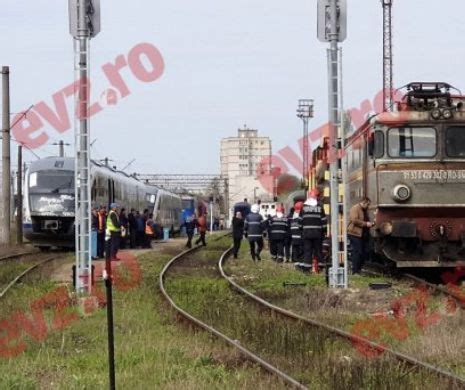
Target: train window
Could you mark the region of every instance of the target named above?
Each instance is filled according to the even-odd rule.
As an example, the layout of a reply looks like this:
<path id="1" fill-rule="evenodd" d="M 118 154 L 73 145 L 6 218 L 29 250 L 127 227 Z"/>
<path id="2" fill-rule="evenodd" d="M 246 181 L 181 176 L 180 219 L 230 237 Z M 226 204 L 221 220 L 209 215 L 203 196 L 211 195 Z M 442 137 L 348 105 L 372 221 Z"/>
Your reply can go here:
<path id="1" fill-rule="evenodd" d="M 31 173 L 29 180 L 30 191 L 36 193 L 68 194 L 74 194 L 74 171 L 54 170 L 45 170 L 43 171 Z"/>
<path id="2" fill-rule="evenodd" d="M 375 131 L 374 136 L 374 158 L 379 158 L 383 157 L 384 153 L 384 135 L 382 131 Z"/>
<path id="3" fill-rule="evenodd" d="M 446 152 L 448 157 L 465 157 L 465 126 L 450 127 L 446 129 Z"/>
<path id="4" fill-rule="evenodd" d="M 388 132 L 388 152 L 390 157 L 399 158 L 412 158 L 433 157 L 436 155 L 437 147 L 437 136 L 435 128 L 423 127 L 403 127 L 401 128 L 391 128 Z"/>

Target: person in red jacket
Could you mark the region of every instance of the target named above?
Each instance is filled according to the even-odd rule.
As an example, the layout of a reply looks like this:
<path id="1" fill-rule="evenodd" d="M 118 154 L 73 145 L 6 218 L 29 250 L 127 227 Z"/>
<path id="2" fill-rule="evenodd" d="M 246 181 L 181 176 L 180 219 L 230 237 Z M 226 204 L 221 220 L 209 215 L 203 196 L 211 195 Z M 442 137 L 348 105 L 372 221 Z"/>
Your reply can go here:
<path id="1" fill-rule="evenodd" d="M 206 213 L 202 215 L 197 219 L 197 225 L 200 236 L 199 237 L 194 244 L 199 245 L 201 241 L 203 246 L 206 246 L 205 235 L 206 237 L 207 227 L 207 213 Z"/>

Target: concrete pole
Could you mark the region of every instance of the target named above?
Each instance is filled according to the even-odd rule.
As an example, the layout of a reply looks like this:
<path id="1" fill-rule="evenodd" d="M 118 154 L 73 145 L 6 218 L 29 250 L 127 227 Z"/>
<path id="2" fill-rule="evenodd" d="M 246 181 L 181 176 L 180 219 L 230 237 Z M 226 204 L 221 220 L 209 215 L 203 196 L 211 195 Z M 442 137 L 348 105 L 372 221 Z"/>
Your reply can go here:
<path id="1" fill-rule="evenodd" d="M 2 190 L 3 212 L 1 226 L 1 233 L 0 244 L 10 244 L 10 239 L 11 199 L 10 173 L 11 169 L 10 146 L 10 103 L 9 80 L 9 66 L 3 66 L 2 69 L 2 147 Z"/>
<path id="2" fill-rule="evenodd" d="M 22 168 L 22 145 L 18 145 L 18 163 L 17 186 L 17 215 L 16 219 L 17 225 L 17 244 L 22 246 L 23 242 L 23 204 L 22 181 L 23 172 Z"/>

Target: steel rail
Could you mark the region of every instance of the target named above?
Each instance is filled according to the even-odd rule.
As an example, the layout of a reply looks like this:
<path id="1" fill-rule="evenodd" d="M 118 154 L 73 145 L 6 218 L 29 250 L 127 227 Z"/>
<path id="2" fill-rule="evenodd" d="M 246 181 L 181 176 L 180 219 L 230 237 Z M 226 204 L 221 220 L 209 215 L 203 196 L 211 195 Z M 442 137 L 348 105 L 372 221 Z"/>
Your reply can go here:
<path id="1" fill-rule="evenodd" d="M 39 252 L 35 252 L 29 251 L 27 252 L 22 252 L 14 254 L 12 254 L 0 257 L 0 262 L 9 260 L 17 258 L 23 256 L 32 255 L 37 253 Z"/>
<path id="2" fill-rule="evenodd" d="M 181 259 L 199 249 L 201 247 L 195 247 L 179 254 L 170 260 L 164 267 L 159 276 L 159 286 L 163 295 L 172 308 L 180 314 L 186 319 L 208 332 L 212 334 L 238 350 L 245 356 L 252 361 L 256 363 L 269 372 L 277 376 L 290 385 L 299 389 L 308 389 L 308 388 L 273 365 L 267 362 L 244 347 L 236 340 L 230 338 L 214 328 L 188 313 L 177 305 L 167 292 L 164 284 L 167 273 L 174 264 Z M 231 250 L 230 247 L 227 252 Z"/>
<path id="3" fill-rule="evenodd" d="M 59 259 L 55 256 L 42 261 L 41 261 L 34 265 L 33 265 L 22 272 L 11 281 L 0 293 L 0 299 L 4 297 L 14 285 L 26 275 L 37 268 L 44 264 L 54 260 L 55 260 Z"/>
<path id="4" fill-rule="evenodd" d="M 223 255 L 219 261 L 218 266 L 222 277 L 227 280 L 232 287 L 237 291 L 263 306 L 267 307 L 274 312 L 295 320 L 300 321 L 314 327 L 323 329 L 340 337 L 357 344 L 369 347 L 380 352 L 389 354 L 398 360 L 417 367 L 421 367 L 447 379 L 454 381 L 456 384 L 465 385 L 465 378 L 461 377 L 434 365 L 424 362 L 413 357 L 397 351 L 383 345 L 374 342 L 368 339 L 350 333 L 341 329 L 302 316 L 290 311 L 274 305 L 250 292 L 238 284 L 229 276 L 225 272 L 223 268 L 223 264 L 233 248 L 229 248 Z"/>
<path id="5" fill-rule="evenodd" d="M 456 293 L 446 286 L 436 285 L 438 284 L 431 283 L 421 278 L 414 275 L 405 272 L 402 276 L 415 282 L 424 285 L 433 290 L 441 293 L 454 299 L 459 305 L 463 309 L 465 309 L 465 300 L 464 296 Z"/>

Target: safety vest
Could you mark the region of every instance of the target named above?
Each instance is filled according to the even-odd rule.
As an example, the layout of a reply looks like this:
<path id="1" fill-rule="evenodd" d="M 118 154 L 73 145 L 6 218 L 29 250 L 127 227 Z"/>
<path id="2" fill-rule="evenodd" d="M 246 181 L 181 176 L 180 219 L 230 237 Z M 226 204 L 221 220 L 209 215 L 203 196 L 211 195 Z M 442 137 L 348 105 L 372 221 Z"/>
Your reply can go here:
<path id="1" fill-rule="evenodd" d="M 153 235 L 154 233 L 151 223 L 148 221 L 146 222 L 145 233 L 147 235 Z"/>
<path id="2" fill-rule="evenodd" d="M 119 218 L 115 211 L 112 210 L 108 215 L 107 220 L 107 231 L 112 232 L 119 232 L 120 230 L 120 228 L 114 225 L 111 219 L 111 216 L 113 212 L 116 216 L 117 220 L 119 220 Z"/>

